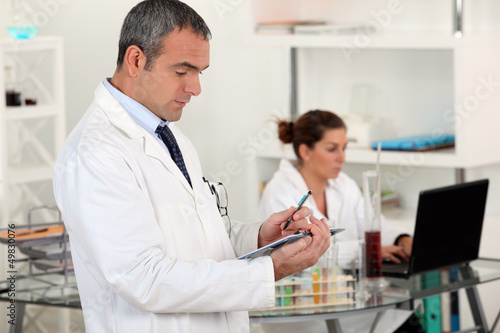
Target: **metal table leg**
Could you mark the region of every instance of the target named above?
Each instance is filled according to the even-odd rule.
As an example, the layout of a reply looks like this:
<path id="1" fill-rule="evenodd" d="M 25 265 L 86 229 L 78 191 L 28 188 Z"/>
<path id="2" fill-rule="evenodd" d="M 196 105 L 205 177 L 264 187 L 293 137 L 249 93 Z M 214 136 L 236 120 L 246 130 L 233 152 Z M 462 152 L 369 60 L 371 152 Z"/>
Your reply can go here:
<path id="1" fill-rule="evenodd" d="M 467 296 L 476 327 L 478 327 L 477 333 L 488 333 L 488 328 L 482 305 L 480 301 L 478 292 L 476 286 L 472 286 L 467 288 L 466 289 Z"/>
<path id="2" fill-rule="evenodd" d="M 25 313 L 26 303 L 20 302 L 22 303 L 16 303 L 16 316 L 15 325 L 11 325 L 9 332 L 10 333 L 22 333 L 24 316 Z"/>
<path id="3" fill-rule="evenodd" d="M 490 332 L 494 332 L 495 329 L 497 324 L 498 324 L 500 317 L 500 311 L 497 315 L 497 316 L 491 328 Z"/>
<path id="4" fill-rule="evenodd" d="M 326 319 L 327 328 L 329 333 L 341 333 L 342 331 L 340 324 L 338 319 L 328 319 L 327 321 Z"/>
<path id="5" fill-rule="evenodd" d="M 374 320 L 370 329 L 370 333 L 374 333 L 377 325 L 384 312 L 380 311 L 379 313 L 378 311 Z"/>

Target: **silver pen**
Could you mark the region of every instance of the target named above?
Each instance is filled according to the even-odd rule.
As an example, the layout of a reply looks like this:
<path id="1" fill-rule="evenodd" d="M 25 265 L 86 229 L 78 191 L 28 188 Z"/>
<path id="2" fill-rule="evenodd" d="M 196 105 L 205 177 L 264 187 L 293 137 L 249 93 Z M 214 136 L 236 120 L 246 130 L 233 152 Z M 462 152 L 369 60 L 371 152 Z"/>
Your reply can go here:
<path id="1" fill-rule="evenodd" d="M 300 209 L 306 200 L 312 193 L 312 192 L 310 189 L 302 198 L 299 202 L 297 207 L 293 214 L 290 217 L 287 221 L 283 229 L 284 231 L 289 226 L 293 219 L 293 215 Z"/>

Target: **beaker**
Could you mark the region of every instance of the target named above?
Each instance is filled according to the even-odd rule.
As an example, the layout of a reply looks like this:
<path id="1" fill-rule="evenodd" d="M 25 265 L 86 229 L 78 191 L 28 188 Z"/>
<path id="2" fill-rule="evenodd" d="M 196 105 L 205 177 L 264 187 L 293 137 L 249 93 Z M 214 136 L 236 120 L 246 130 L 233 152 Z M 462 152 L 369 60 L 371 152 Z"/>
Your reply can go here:
<path id="1" fill-rule="evenodd" d="M 38 27 L 33 22 L 33 18 L 35 17 L 35 13 L 31 7 L 23 0 L 12 0 L 12 16 L 7 26 L 7 30 L 10 36 L 18 40 L 26 40 L 34 37 L 38 31 Z"/>
<path id="2" fill-rule="evenodd" d="M 9 66 L 4 67 L 5 77 L 5 86 L 6 102 L 6 106 L 21 106 L 22 102 L 21 99 L 21 94 L 19 89 L 18 84 L 15 80 L 13 74 L 13 68 Z"/>

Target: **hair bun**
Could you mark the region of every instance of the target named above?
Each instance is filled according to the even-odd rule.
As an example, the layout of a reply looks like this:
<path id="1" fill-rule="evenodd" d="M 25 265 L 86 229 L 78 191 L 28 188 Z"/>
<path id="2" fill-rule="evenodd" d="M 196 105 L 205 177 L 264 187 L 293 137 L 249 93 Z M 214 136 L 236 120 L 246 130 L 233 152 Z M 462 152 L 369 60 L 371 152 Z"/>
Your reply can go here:
<path id="1" fill-rule="evenodd" d="M 292 122 L 287 121 L 283 120 L 279 120 L 281 121 L 278 121 L 278 136 L 280 140 L 281 141 L 286 144 L 288 143 L 292 143 L 293 141 L 293 127 L 294 123 Z"/>

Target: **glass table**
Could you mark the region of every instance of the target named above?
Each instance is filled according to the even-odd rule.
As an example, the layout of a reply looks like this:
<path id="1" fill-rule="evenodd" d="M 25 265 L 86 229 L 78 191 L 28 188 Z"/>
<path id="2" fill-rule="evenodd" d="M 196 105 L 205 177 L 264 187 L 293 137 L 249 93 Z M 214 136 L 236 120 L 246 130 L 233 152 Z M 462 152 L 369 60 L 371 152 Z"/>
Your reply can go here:
<path id="1" fill-rule="evenodd" d="M 6 318 L 9 323 L 13 320 L 13 324 L 10 325 L 10 333 L 18 333 L 22 332 L 23 322 L 27 304 L 75 308 L 81 308 L 78 292 L 76 284 L 76 279 L 74 275 L 68 275 L 52 273 L 40 273 L 27 276 L 15 276 L 15 279 L 9 279 L 9 275 L 7 275 L 7 280 L 0 282 L 0 301 L 8 302 L 7 306 L 1 306 L 7 311 L 1 315 Z"/>
<path id="2" fill-rule="evenodd" d="M 254 311 L 250 311 L 250 321 L 253 323 L 285 323 L 306 321 L 325 320 L 328 328 L 329 332 L 341 332 L 341 328 L 338 319 L 345 316 L 351 316 L 366 313 L 376 312 L 377 316 L 372 327 L 374 330 L 378 317 L 386 310 L 396 308 L 412 300 L 409 291 L 402 288 L 390 287 L 379 293 L 371 293 L 362 299 L 355 299 L 353 304 L 332 306 L 316 306 L 311 308 L 301 309 L 293 309 L 287 310 L 286 307 L 278 309 Z"/>
<path id="3" fill-rule="evenodd" d="M 376 328 L 377 322 L 384 311 L 393 308 L 413 309 L 413 301 L 447 292 L 452 292 L 464 288 L 466 292 L 475 324 L 472 330 L 481 333 L 489 332 L 481 302 L 477 290 L 477 285 L 500 279 L 500 260 L 480 258 L 467 265 L 457 266 L 459 274 L 457 281 L 447 282 L 436 281 L 432 287 L 424 287 L 420 282 L 423 274 L 417 274 L 407 279 L 401 278 L 387 278 L 391 285 L 381 293 L 374 294 L 368 299 L 356 299 L 354 303 L 348 306 L 339 307 L 333 306 L 319 306 L 308 309 L 295 309 L 287 310 L 284 306 L 278 309 L 257 311 L 250 312 L 250 319 L 252 323 L 285 323 L 305 321 L 325 320 L 329 331 L 337 333 L 342 331 L 338 321 L 341 317 L 376 311 L 376 316 L 372 326 L 372 331 Z M 496 318 L 491 331 L 494 329 L 500 317 L 500 312 Z"/>
<path id="4" fill-rule="evenodd" d="M 475 325 L 467 331 L 475 331 L 479 333 L 484 333 L 493 332 L 500 318 L 500 310 L 490 330 L 488 328 L 483 308 L 478 294 L 477 285 L 493 281 L 500 279 L 500 260 L 496 259 L 481 258 L 471 262 L 470 264 L 455 266 L 458 271 L 458 276 L 456 280 L 451 282 L 448 281 L 444 282 L 438 279 L 431 282 L 432 287 L 424 287 L 416 281 L 421 280 L 421 274 L 417 275 L 406 280 L 402 279 L 395 279 L 391 280 L 392 283 L 402 288 L 409 290 L 412 300 L 421 299 L 431 296 L 447 292 L 453 292 L 463 288 L 465 290 Z"/>
<path id="5" fill-rule="evenodd" d="M 380 314 L 391 308 L 411 308 L 413 301 L 445 292 L 455 291 L 464 288 L 470 305 L 476 327 L 474 328 L 477 332 L 484 333 L 488 332 L 486 321 L 481 303 L 476 289 L 477 285 L 500 279 L 500 260 L 480 258 L 467 265 L 460 265 L 458 278 L 455 282 L 438 283 L 433 287 L 423 288 L 417 281 L 421 278 L 419 274 L 407 279 L 398 279 L 390 278 L 390 286 L 380 293 L 372 294 L 363 299 L 357 299 L 351 304 L 336 306 L 323 306 L 301 309 L 289 309 L 283 308 L 250 312 L 250 320 L 254 323 L 277 323 L 319 320 L 325 320 L 330 332 L 342 332 L 337 318 L 370 312 L 377 313 L 375 325 Z M 41 274 L 32 276 L 16 277 L 14 284 L 16 296 L 12 297 L 12 293 L 0 291 L 0 301 L 9 303 L 1 307 L 8 313 L 0 313 L 9 320 L 8 306 L 15 303 L 15 311 L 16 325 L 11 325 L 10 332 L 22 332 L 22 324 L 25 306 L 29 304 L 75 308 L 81 308 L 74 276 L 65 276 L 61 274 Z M 9 281 L 1 281 L 0 287 L 9 289 Z M 499 313 L 491 330 L 493 330 L 500 317 Z"/>

